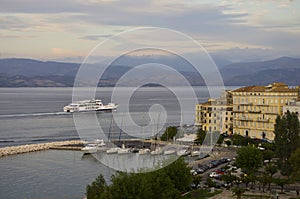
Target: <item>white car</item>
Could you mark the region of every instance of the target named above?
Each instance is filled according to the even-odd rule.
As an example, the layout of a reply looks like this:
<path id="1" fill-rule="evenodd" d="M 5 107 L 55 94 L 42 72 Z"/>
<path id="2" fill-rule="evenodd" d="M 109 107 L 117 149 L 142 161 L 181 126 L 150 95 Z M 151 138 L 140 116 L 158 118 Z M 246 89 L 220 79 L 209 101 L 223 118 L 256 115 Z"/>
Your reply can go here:
<path id="1" fill-rule="evenodd" d="M 209 175 L 209 177 L 214 178 L 218 177 L 220 175 L 215 172 L 211 172 Z"/>

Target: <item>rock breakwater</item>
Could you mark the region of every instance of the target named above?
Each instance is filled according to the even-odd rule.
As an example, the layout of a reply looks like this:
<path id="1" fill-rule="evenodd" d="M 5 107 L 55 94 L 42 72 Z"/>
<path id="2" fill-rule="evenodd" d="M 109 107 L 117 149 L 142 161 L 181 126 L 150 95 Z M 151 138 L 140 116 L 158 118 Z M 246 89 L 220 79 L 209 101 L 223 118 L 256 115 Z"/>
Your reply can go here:
<path id="1" fill-rule="evenodd" d="M 82 140 L 69 140 L 67 141 L 63 141 L 46 143 L 32 144 L 23 145 L 0 148 L 0 157 L 3 156 L 13 155 L 25 153 L 38 151 L 47 150 L 51 148 L 66 146 L 70 146 L 83 144 Z"/>

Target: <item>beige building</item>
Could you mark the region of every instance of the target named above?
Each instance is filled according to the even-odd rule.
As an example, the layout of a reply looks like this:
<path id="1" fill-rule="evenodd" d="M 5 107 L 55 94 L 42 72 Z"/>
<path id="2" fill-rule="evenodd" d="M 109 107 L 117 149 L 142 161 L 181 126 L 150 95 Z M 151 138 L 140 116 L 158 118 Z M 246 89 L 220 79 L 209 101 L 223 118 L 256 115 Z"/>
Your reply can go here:
<path id="1" fill-rule="evenodd" d="M 199 104 L 196 105 L 196 110 L 195 125 L 198 126 L 204 130 L 204 131 L 215 132 L 225 133 L 232 134 L 232 115 L 233 117 L 232 108 L 232 96 L 230 92 L 231 91 L 225 91 L 222 96 L 218 99 L 212 99 L 210 98 L 207 102 Z"/>
<path id="2" fill-rule="evenodd" d="M 233 101 L 233 133 L 238 134 L 245 136 L 260 138 L 266 138 L 270 140 L 274 140 L 274 126 L 277 115 L 283 115 L 283 108 L 289 101 L 297 99 L 298 96 L 299 88 L 289 88 L 286 84 L 282 83 L 274 83 L 267 86 L 253 86 L 243 87 L 232 91 Z"/>

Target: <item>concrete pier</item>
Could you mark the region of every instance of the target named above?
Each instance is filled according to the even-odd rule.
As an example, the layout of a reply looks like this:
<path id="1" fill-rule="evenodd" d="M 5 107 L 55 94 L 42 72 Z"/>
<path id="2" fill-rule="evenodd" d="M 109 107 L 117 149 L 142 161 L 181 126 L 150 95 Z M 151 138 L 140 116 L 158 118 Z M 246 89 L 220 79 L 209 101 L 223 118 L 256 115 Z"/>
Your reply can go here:
<path id="1" fill-rule="evenodd" d="M 8 147 L 0 148 L 0 157 L 5 156 L 19 154 L 31 152 L 46 150 L 53 148 L 55 148 L 67 146 L 74 146 L 83 144 L 82 140 L 71 140 L 67 141 L 63 141 L 46 143 L 34 144 L 21 145 L 17 146 L 12 146 Z"/>

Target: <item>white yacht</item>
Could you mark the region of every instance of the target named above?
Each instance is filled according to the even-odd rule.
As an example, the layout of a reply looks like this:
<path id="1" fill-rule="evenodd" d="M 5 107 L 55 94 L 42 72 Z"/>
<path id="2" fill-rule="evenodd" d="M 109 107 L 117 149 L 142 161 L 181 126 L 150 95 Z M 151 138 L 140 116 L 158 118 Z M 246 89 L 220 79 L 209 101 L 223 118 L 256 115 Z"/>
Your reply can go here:
<path id="1" fill-rule="evenodd" d="M 131 153 L 131 148 L 126 148 L 124 143 L 123 145 L 122 143 L 122 148 L 121 148 L 116 152 L 119 154 L 126 154 Z"/>
<path id="2" fill-rule="evenodd" d="M 104 140 L 102 139 L 96 139 L 96 140 L 88 142 L 86 141 L 84 141 L 85 147 L 84 147 L 80 150 L 83 151 L 84 154 L 91 154 L 96 153 L 102 149 L 105 145 Z"/>
<path id="3" fill-rule="evenodd" d="M 74 112 L 91 111 L 108 111 L 115 110 L 118 106 L 118 105 L 113 103 L 109 103 L 106 105 L 105 106 L 102 102 L 102 100 L 96 99 L 94 100 L 87 100 L 77 101 L 72 103 L 68 105 L 63 108 L 64 112 Z"/>
<path id="4" fill-rule="evenodd" d="M 150 149 L 146 148 L 142 148 L 144 149 L 139 149 L 138 154 L 141 155 L 145 155 L 150 153 Z"/>
<path id="5" fill-rule="evenodd" d="M 159 147 L 149 153 L 152 155 L 159 155 L 163 154 L 164 150 L 163 152 L 163 149 L 162 149 Z"/>
<path id="6" fill-rule="evenodd" d="M 110 148 L 107 150 L 106 151 L 107 154 L 112 154 L 119 153 L 117 152 L 121 149 L 118 147 L 112 147 L 114 148 Z"/>
<path id="7" fill-rule="evenodd" d="M 170 155 L 175 153 L 176 151 L 176 149 L 175 148 L 171 148 L 167 150 L 164 150 L 164 155 Z"/>
<path id="8" fill-rule="evenodd" d="M 90 154 L 97 153 L 98 149 L 98 147 L 96 146 L 86 146 L 82 148 L 81 151 L 85 154 Z"/>

